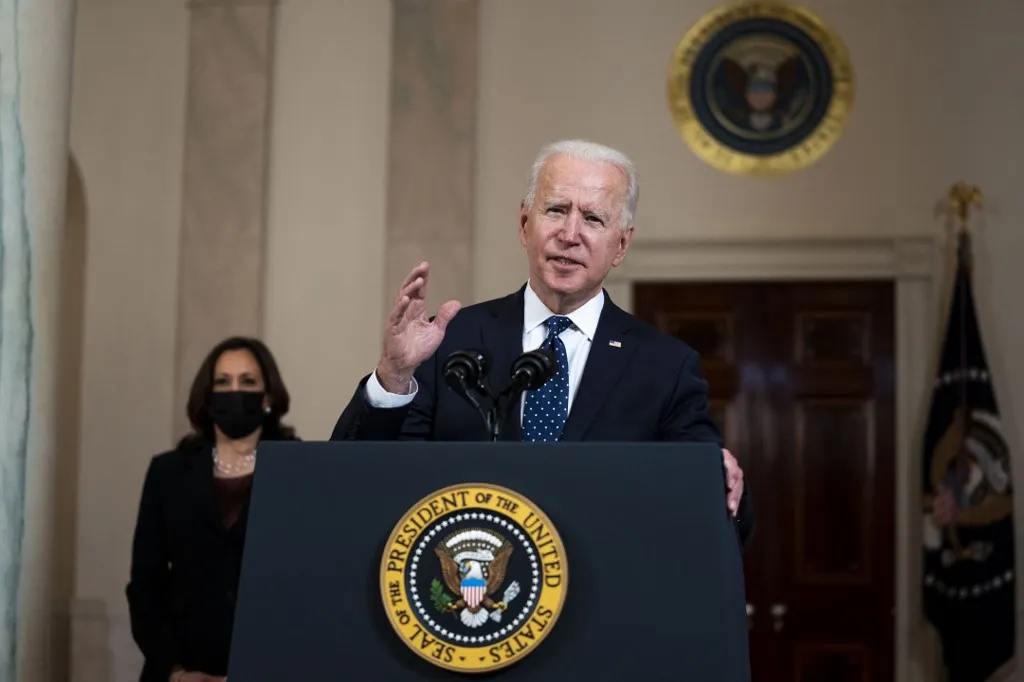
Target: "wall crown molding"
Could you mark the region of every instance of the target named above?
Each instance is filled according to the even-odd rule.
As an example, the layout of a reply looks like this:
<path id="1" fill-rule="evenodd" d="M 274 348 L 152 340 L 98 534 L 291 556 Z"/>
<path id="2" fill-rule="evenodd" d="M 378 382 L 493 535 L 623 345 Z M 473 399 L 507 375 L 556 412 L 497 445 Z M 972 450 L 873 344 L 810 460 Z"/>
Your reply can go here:
<path id="1" fill-rule="evenodd" d="M 635 240 L 621 266 L 610 273 L 608 282 L 621 283 L 642 280 L 677 280 L 684 272 L 686 279 L 731 280 L 776 279 L 929 279 L 934 277 L 938 261 L 940 240 L 927 236 L 911 236 L 766 240 L 762 239 L 709 241 L 705 240 Z"/>
<path id="2" fill-rule="evenodd" d="M 187 11 L 216 8 L 221 9 L 230 7 L 269 6 L 275 6 L 279 4 L 279 0 L 186 0 L 185 4 Z"/>

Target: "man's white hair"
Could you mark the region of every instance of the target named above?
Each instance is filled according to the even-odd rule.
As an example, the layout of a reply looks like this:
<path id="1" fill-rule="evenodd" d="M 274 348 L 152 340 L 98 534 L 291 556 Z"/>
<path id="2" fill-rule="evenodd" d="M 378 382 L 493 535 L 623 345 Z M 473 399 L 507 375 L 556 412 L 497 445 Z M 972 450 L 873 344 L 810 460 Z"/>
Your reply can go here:
<path id="1" fill-rule="evenodd" d="M 639 183 L 638 174 L 632 161 L 623 153 L 610 147 L 586 140 L 563 140 L 549 144 L 542 148 L 533 164 L 526 193 L 523 201 L 526 206 L 533 207 L 540 174 L 546 162 L 553 156 L 562 155 L 579 160 L 609 163 L 621 169 L 628 179 L 627 190 L 620 216 L 620 229 L 625 230 L 633 224 L 639 199 Z"/>

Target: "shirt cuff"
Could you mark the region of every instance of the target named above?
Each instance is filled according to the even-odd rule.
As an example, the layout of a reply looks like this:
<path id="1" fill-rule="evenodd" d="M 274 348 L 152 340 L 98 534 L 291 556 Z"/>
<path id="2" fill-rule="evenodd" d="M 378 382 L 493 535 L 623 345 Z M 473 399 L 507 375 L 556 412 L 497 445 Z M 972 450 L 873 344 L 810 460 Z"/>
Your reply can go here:
<path id="1" fill-rule="evenodd" d="M 387 392 L 380 383 L 374 371 L 367 381 L 365 387 L 366 398 L 371 407 L 388 409 L 406 406 L 412 402 L 418 391 L 418 385 L 415 378 L 411 379 L 408 394 L 396 394 Z"/>

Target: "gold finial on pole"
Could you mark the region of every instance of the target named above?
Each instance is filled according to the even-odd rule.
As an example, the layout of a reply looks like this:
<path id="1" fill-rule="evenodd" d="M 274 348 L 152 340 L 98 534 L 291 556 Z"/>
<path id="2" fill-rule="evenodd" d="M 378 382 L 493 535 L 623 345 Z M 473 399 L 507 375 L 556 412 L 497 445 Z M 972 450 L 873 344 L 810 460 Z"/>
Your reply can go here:
<path id="1" fill-rule="evenodd" d="M 972 207 L 981 208 L 983 199 L 982 191 L 977 186 L 970 186 L 961 180 L 950 188 L 948 195 L 949 207 L 958 220 L 958 232 L 965 233 L 968 229 L 968 219 Z"/>

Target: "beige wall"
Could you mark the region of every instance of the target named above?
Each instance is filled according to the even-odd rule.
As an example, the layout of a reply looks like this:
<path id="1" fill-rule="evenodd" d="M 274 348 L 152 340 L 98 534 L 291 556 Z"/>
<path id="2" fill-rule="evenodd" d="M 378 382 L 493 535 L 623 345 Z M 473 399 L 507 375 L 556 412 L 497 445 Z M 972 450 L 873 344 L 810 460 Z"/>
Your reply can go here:
<path id="1" fill-rule="evenodd" d="M 756 180 L 726 176 L 697 161 L 676 134 L 665 101 L 665 75 L 669 53 L 690 24 L 718 3 L 707 0 L 587 0 L 585 15 L 580 0 L 491 0 L 481 3 L 474 272 L 476 299 L 502 294 L 521 283 L 524 273 L 515 238 L 515 217 L 529 162 L 540 144 L 566 135 L 589 137 L 622 147 L 638 161 L 644 181 L 636 240 L 768 240 L 934 234 L 933 208 L 949 184 L 962 176 L 983 186 L 994 204 L 978 244 L 978 300 L 1005 414 L 1015 416 L 1024 408 L 1024 361 L 1015 351 L 1024 329 L 1011 297 L 1024 280 L 1018 264 L 1024 252 L 1024 201 L 1014 183 L 1022 153 L 1024 101 L 1007 86 L 1007 70 L 1024 57 L 1012 27 L 1021 17 L 1014 0 L 993 0 L 966 18 L 951 3 L 827 0 L 806 2 L 843 34 L 855 61 L 856 102 L 844 137 L 832 152 L 811 169 L 782 178 Z M 78 679 L 131 680 L 138 658 L 126 631 L 124 591 L 131 531 L 142 475 L 150 456 L 172 444 L 172 400 L 188 12 L 184 0 L 79 0 L 71 148 L 81 168 L 88 216 L 75 595 L 81 624 Z M 380 0 L 289 0 L 278 7 L 271 114 L 264 332 L 293 391 L 293 420 L 306 440 L 325 439 L 356 381 L 376 360 L 382 309 L 398 282 L 384 282 L 391 4 Z M 1009 420 L 1008 434 L 1017 452 L 1024 452 L 1024 433 Z M 988 56 L 976 48 L 991 43 Z"/>
<path id="2" fill-rule="evenodd" d="M 77 3 L 71 144 L 83 180 L 87 217 L 84 336 L 81 389 L 79 478 L 75 597 L 101 601 L 97 604 L 75 607 L 78 612 L 108 608 L 115 614 L 125 613 L 124 591 L 132 521 L 142 476 L 150 456 L 167 447 L 171 440 L 176 283 L 185 82 L 186 17 L 184 3 L 168 0 L 140 3 L 129 0 L 89 1 Z M 111 660 L 89 661 L 105 670 L 128 665 L 135 652 L 117 645 Z M 112 637 L 124 641 L 126 620 L 115 621 Z"/>
<path id="3" fill-rule="evenodd" d="M 375 366 L 379 351 L 377 339 L 382 328 L 385 206 L 391 3 L 368 0 L 297 0 L 279 6 L 270 156 L 265 319 L 265 337 L 278 359 L 293 398 L 293 420 L 304 440 L 326 440 L 357 381 Z"/>

